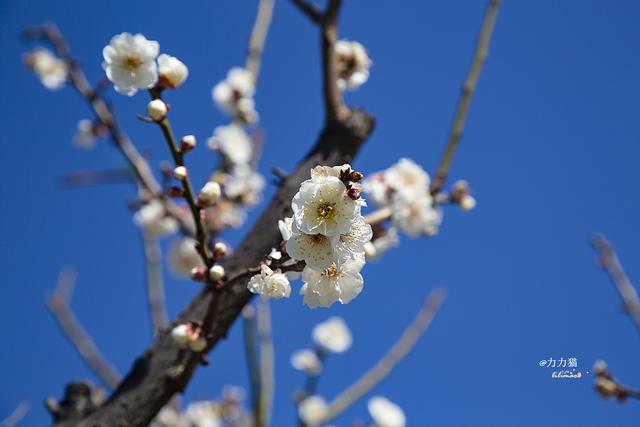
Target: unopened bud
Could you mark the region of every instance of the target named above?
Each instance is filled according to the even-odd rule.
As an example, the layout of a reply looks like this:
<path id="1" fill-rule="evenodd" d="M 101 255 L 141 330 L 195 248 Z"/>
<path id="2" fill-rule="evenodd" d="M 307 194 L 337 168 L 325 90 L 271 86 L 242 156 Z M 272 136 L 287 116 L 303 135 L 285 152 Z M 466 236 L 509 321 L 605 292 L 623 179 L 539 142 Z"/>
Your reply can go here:
<path id="1" fill-rule="evenodd" d="M 475 208 L 476 204 L 477 204 L 476 199 L 472 196 L 468 194 L 467 194 L 461 198 L 459 202 L 459 207 L 464 211 L 469 211 Z"/>
<path id="2" fill-rule="evenodd" d="M 364 178 L 364 174 L 358 171 L 351 171 L 348 176 L 348 180 L 352 182 L 358 182 Z"/>
<path id="3" fill-rule="evenodd" d="M 366 242 L 364 246 L 364 249 L 365 257 L 370 258 L 372 258 L 376 256 L 377 252 L 377 250 L 375 246 L 372 242 Z"/>
<path id="4" fill-rule="evenodd" d="M 168 111 L 167 104 L 163 101 L 159 99 L 154 99 L 148 103 L 147 108 L 147 112 L 151 118 L 158 121 L 162 120 L 166 115 Z"/>
<path id="5" fill-rule="evenodd" d="M 187 168 L 184 166 L 178 166 L 174 169 L 173 174 L 174 178 L 180 181 L 184 181 L 187 177 L 188 175 Z"/>
<path id="6" fill-rule="evenodd" d="M 594 364 L 593 368 L 592 368 L 595 375 L 598 376 L 608 376 L 608 367 L 606 362 L 602 360 L 597 360 Z"/>
<path id="7" fill-rule="evenodd" d="M 193 267 L 190 273 L 191 277 L 192 280 L 198 282 L 204 282 L 206 279 L 206 269 L 205 269 L 201 267 Z"/>
<path id="8" fill-rule="evenodd" d="M 222 257 L 226 255 L 228 248 L 226 244 L 222 242 L 216 242 L 213 248 L 213 257 L 217 259 Z"/>
<path id="9" fill-rule="evenodd" d="M 347 191 L 347 195 L 353 200 L 358 200 L 360 197 L 361 190 L 357 188 L 353 187 Z"/>
<path id="10" fill-rule="evenodd" d="M 218 183 L 213 181 L 208 181 L 202 188 L 198 196 L 198 203 L 202 206 L 207 206 L 215 204 L 219 200 L 221 196 L 221 188 Z"/>
<path id="11" fill-rule="evenodd" d="M 224 268 L 220 265 L 215 265 L 211 267 L 209 271 L 210 277 L 213 281 L 219 281 L 224 277 L 225 273 L 225 272 Z"/>
<path id="12" fill-rule="evenodd" d="M 191 332 L 191 327 L 187 324 L 180 324 L 172 329 L 171 334 L 172 337 L 177 344 L 181 346 L 186 346 L 190 340 Z"/>
<path id="13" fill-rule="evenodd" d="M 196 139 L 194 135 L 187 135 L 183 137 L 182 137 L 180 145 L 180 150 L 183 154 L 188 152 L 195 148 L 196 144 Z"/>
<path id="14" fill-rule="evenodd" d="M 190 341 L 189 342 L 189 347 L 192 351 L 196 352 L 200 352 L 204 350 L 206 348 L 207 342 L 204 336 L 198 336 L 198 337 Z"/>

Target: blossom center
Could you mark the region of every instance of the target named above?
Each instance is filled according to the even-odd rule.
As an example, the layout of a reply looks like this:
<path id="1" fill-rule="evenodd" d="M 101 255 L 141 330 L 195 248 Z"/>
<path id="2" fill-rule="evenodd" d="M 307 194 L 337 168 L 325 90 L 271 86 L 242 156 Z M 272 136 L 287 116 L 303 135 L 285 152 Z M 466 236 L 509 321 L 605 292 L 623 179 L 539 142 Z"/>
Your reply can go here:
<path id="1" fill-rule="evenodd" d="M 334 210 L 334 205 L 329 203 L 321 203 L 317 208 L 317 212 L 318 216 L 325 219 L 331 216 Z"/>
<path id="2" fill-rule="evenodd" d="M 135 69 L 141 65 L 142 63 L 138 55 L 134 54 L 129 54 L 124 57 L 123 63 L 124 67 L 131 70 Z"/>

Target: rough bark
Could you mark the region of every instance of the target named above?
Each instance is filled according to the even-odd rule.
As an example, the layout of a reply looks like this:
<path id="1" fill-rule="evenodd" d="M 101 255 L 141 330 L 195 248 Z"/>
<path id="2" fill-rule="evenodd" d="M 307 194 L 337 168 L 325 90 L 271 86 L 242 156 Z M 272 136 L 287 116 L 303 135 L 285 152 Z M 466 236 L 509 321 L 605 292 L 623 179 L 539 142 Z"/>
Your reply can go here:
<path id="1" fill-rule="evenodd" d="M 61 427 L 80 426 L 84 427 L 111 426 L 130 427 L 147 425 L 174 394 L 184 390 L 201 360 L 201 355 L 179 349 L 170 336 L 171 326 L 181 322 L 203 319 L 215 296 L 215 308 L 210 325 L 204 327 L 210 331 L 208 352 L 222 339 L 251 297 L 245 286 L 251 276 L 243 273 L 249 268 L 256 267 L 274 247 L 278 247 L 281 239 L 277 224 L 278 220 L 291 215 L 291 199 L 297 191 L 301 182 L 309 178 L 309 170 L 318 164 L 335 165 L 351 162 L 374 127 L 374 118 L 364 111 L 355 109 L 349 112 L 345 119 L 329 122 L 321 133 L 316 144 L 293 172 L 280 183 L 278 190 L 253 227 L 228 259 L 224 263 L 228 278 L 232 278 L 221 291 L 215 292 L 208 288 L 203 289 L 169 327 L 159 333 L 154 342 L 134 363 L 130 371 L 105 404 L 87 414 L 86 405 L 79 405 L 83 410 L 76 413 L 68 411 L 57 419 L 55 425 Z M 67 401 L 74 397 L 66 395 L 63 400 Z"/>

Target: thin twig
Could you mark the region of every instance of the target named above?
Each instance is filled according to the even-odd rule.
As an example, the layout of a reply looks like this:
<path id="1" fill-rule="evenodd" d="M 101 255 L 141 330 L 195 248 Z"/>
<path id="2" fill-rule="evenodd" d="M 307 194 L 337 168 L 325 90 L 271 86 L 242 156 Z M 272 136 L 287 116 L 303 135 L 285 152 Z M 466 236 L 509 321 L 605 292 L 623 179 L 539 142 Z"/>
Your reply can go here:
<path id="1" fill-rule="evenodd" d="M 431 187 L 431 193 L 436 194 L 444 187 L 454 154 L 461 138 L 466 121 L 472 97 L 474 93 L 485 61 L 488 55 L 489 46 L 501 0 L 490 0 L 487 8 L 477 42 L 473 59 L 466 79 L 462 87 L 461 92 L 453 122 L 452 128 L 449 135 L 447 144 Z"/>
<path id="2" fill-rule="evenodd" d="M 275 0 L 259 0 L 259 4 L 255 22 L 251 34 L 249 41 L 248 54 L 246 61 L 245 67 L 253 75 L 255 80 L 257 80 L 260 71 L 261 59 L 268 31 L 272 18 Z"/>
<path id="3" fill-rule="evenodd" d="M 271 329 L 271 318 L 270 309 L 268 301 L 259 299 L 257 303 L 257 320 L 258 338 L 260 361 L 260 386 L 259 407 L 256 427 L 267 427 L 270 423 L 274 392 L 274 350 Z"/>
<path id="4" fill-rule="evenodd" d="M 17 425 L 26 415 L 29 411 L 31 407 L 31 402 L 27 401 L 22 401 L 13 411 L 7 418 L 0 422 L 0 427 L 13 427 Z"/>
<path id="5" fill-rule="evenodd" d="M 323 16 L 321 11 L 315 5 L 304 0 L 291 0 L 306 16 L 308 16 L 311 21 L 317 24 L 321 23 Z"/>
<path id="6" fill-rule="evenodd" d="M 25 35 L 30 38 L 44 40 L 51 44 L 68 68 L 70 82 L 83 99 L 87 102 L 101 124 L 105 126 L 114 144 L 124 157 L 133 171 L 138 182 L 151 195 L 160 199 L 163 203 L 167 212 L 178 220 L 186 233 L 193 234 L 193 227 L 186 219 L 179 208 L 169 200 L 162 198 L 162 188 L 154 176 L 147 161 L 137 150 L 129 138 L 120 128 L 116 116 L 102 97 L 102 94 L 91 86 L 77 61 L 73 56 L 66 41 L 56 26 L 52 24 L 46 24 L 42 26 L 26 30 Z"/>
<path id="7" fill-rule="evenodd" d="M 163 273 L 162 254 L 158 239 L 150 234 L 142 230 L 142 236 L 145 261 L 148 301 L 154 335 L 167 324 L 167 319 Z"/>
<path id="8" fill-rule="evenodd" d="M 398 340 L 382 358 L 377 364 L 333 400 L 330 404 L 326 415 L 321 423 L 326 423 L 341 413 L 367 393 L 391 372 L 395 367 L 412 349 L 431 323 L 445 298 L 445 292 L 441 289 L 436 289 L 430 293 L 416 317 Z"/>
<path id="9" fill-rule="evenodd" d="M 364 219 L 366 223 L 372 225 L 377 224 L 386 220 L 392 217 L 393 212 L 392 208 L 388 206 L 376 210 L 373 212 L 365 216 Z"/>
<path id="10" fill-rule="evenodd" d="M 127 182 L 134 182 L 135 177 L 128 168 L 117 168 L 113 169 L 93 170 L 86 170 L 73 172 L 63 175 L 61 179 L 64 186 L 70 188 L 87 187 L 99 185 Z"/>
<path id="11" fill-rule="evenodd" d="M 247 364 L 250 382 L 250 386 L 251 400 L 255 425 L 259 426 L 260 408 L 260 373 L 259 358 L 257 346 L 257 326 L 255 309 L 250 305 L 246 305 L 242 311 L 245 352 L 247 359 Z"/>
<path id="12" fill-rule="evenodd" d="M 63 269 L 60 274 L 57 286 L 53 295 L 46 300 L 47 306 L 59 325 L 65 335 L 73 345 L 89 368 L 96 373 L 106 386 L 113 389 L 119 384 L 121 376 L 102 354 L 94 342 L 91 337 L 81 325 L 70 307 L 70 303 L 77 276 L 73 270 Z"/>
<path id="13" fill-rule="evenodd" d="M 608 274 L 613 284 L 620 295 L 626 312 L 634 323 L 640 333 L 640 299 L 636 290 L 626 274 L 622 265 L 619 260 L 614 248 L 605 236 L 598 234 L 592 238 L 591 242 L 595 250 L 599 253 L 601 264 Z"/>
<path id="14" fill-rule="evenodd" d="M 325 119 L 327 124 L 344 121 L 349 114 L 349 110 L 344 103 L 341 92 L 338 86 L 338 59 L 335 53 L 335 44 L 338 38 L 338 29 L 337 22 L 342 0 L 329 0 L 325 12 L 320 12 L 311 4 L 303 0 L 292 0 L 295 5 L 314 22 L 320 26 L 321 37 L 323 72 L 323 88 L 325 112 Z"/>

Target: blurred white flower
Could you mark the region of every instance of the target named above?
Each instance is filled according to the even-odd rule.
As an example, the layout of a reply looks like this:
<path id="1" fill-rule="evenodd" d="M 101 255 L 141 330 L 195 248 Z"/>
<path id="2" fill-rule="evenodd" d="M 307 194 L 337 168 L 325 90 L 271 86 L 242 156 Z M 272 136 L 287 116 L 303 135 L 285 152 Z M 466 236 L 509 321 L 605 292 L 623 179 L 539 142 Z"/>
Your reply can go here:
<path id="1" fill-rule="evenodd" d="M 406 418 L 402 409 L 397 405 L 382 396 L 374 396 L 368 402 L 368 410 L 374 422 L 374 427 L 405 427 L 406 423 Z"/>
<path id="2" fill-rule="evenodd" d="M 262 175 L 254 170 L 251 166 L 243 164 L 239 164 L 234 166 L 224 185 L 224 188 L 226 196 L 233 199 L 238 199 L 242 204 L 251 205 L 258 203 L 261 198 L 261 193 L 265 185 L 265 181 Z"/>
<path id="3" fill-rule="evenodd" d="M 290 295 L 291 289 L 289 281 L 286 276 L 278 271 L 275 272 L 264 264 L 262 264 L 260 273 L 253 276 L 248 283 L 247 287 L 250 292 L 261 295 L 264 299 L 273 298 L 277 299 L 291 296 Z"/>
<path id="4" fill-rule="evenodd" d="M 416 195 L 429 192 L 429 176 L 423 168 L 410 159 L 405 158 L 401 158 L 397 163 L 384 172 L 384 180 L 389 187 L 396 191 L 408 193 L 415 197 Z"/>
<path id="5" fill-rule="evenodd" d="M 361 202 L 350 199 L 347 194 L 345 186 L 338 178 L 331 176 L 326 177 L 316 176 L 303 182 L 292 201 L 293 216 L 295 226 L 300 232 L 308 234 L 321 234 L 331 237 L 349 232 L 353 222 L 360 214 Z"/>
<path id="6" fill-rule="evenodd" d="M 68 76 L 68 68 L 65 62 L 54 55 L 50 50 L 40 47 L 38 47 L 24 56 L 24 62 L 38 77 L 43 85 L 50 90 L 56 90 L 62 88 L 66 83 Z"/>
<path id="7" fill-rule="evenodd" d="M 309 349 L 302 349 L 294 352 L 291 357 L 291 363 L 293 367 L 297 370 L 302 371 L 308 374 L 313 376 L 318 375 L 322 367 L 322 363 L 317 355 L 316 351 Z"/>
<path id="8" fill-rule="evenodd" d="M 185 416 L 191 423 L 193 427 L 222 427 L 223 423 L 223 419 L 220 405 L 215 402 L 209 401 L 196 401 L 189 404 L 184 412 Z"/>
<path id="9" fill-rule="evenodd" d="M 392 220 L 394 225 L 408 234 L 413 237 L 417 237 L 425 235 L 434 235 L 438 230 L 442 217 L 441 210 L 434 206 L 432 197 L 428 192 L 413 194 L 404 191 L 394 193 L 392 200 Z"/>
<path id="10" fill-rule="evenodd" d="M 170 88 L 176 88 L 182 84 L 187 78 L 189 73 L 186 65 L 177 58 L 166 54 L 160 54 L 157 59 L 160 85 Z"/>
<path id="11" fill-rule="evenodd" d="M 138 89 L 145 89 L 153 87 L 158 79 L 158 68 L 155 60 L 159 52 L 159 42 L 147 39 L 141 34 L 133 35 L 125 32 L 113 37 L 110 42 L 103 50 L 104 63 L 102 65 L 108 78 L 114 85 L 115 91 L 130 96 L 134 95 Z"/>
<path id="12" fill-rule="evenodd" d="M 324 398 L 320 396 L 314 395 L 308 397 L 301 402 L 298 407 L 298 413 L 301 420 L 309 427 L 315 427 L 321 423 L 328 413 L 328 406 Z"/>
<path id="13" fill-rule="evenodd" d="M 362 183 L 363 189 L 369 199 L 373 200 L 373 202 L 380 206 L 384 206 L 389 204 L 391 188 L 386 184 L 384 172 L 378 172 L 367 177 Z"/>
<path id="14" fill-rule="evenodd" d="M 348 233 L 342 234 L 339 237 L 335 242 L 334 246 L 336 255 L 335 258 L 338 265 L 340 265 L 347 260 L 364 259 L 364 248 L 366 243 L 370 242 L 373 234 L 371 226 L 367 224 L 362 216 L 358 216 L 354 221 L 351 228 Z"/>
<path id="15" fill-rule="evenodd" d="M 246 112 L 253 109 L 253 102 L 252 98 L 255 92 L 255 86 L 254 77 L 251 72 L 243 68 L 235 67 L 228 72 L 226 79 L 221 81 L 213 88 L 212 95 L 217 106 L 223 111 L 231 115 L 236 115 L 240 110 Z"/>
<path id="16" fill-rule="evenodd" d="M 391 227 L 382 235 L 378 237 L 374 240 L 365 244 L 365 254 L 367 259 L 378 259 L 382 257 L 390 248 L 395 247 L 399 244 L 399 239 L 397 230 L 395 227 Z"/>
<path id="17" fill-rule="evenodd" d="M 207 140 L 207 144 L 209 148 L 220 152 L 233 163 L 238 164 L 247 164 L 251 161 L 253 154 L 253 143 L 250 137 L 243 128 L 243 127 L 236 123 L 228 125 L 216 127 L 212 137 Z"/>
<path id="18" fill-rule="evenodd" d="M 173 233 L 178 229 L 178 223 L 173 217 L 168 216 L 162 203 L 158 200 L 154 199 L 141 207 L 134 216 L 134 222 L 151 234 L 155 236 L 161 236 Z"/>
<path id="19" fill-rule="evenodd" d="M 156 416 L 152 422 L 150 427 L 192 427 L 190 421 L 185 417 L 174 409 L 169 406 L 164 406 Z"/>
<path id="20" fill-rule="evenodd" d="M 246 219 L 247 214 L 245 209 L 240 204 L 231 202 L 222 198 L 216 206 L 217 220 L 221 222 L 223 226 L 228 226 L 234 228 L 238 228 L 242 226 Z"/>
<path id="21" fill-rule="evenodd" d="M 192 269 L 198 267 L 204 268 L 204 264 L 200 256 L 195 247 L 196 243 L 196 240 L 190 237 L 185 237 L 178 240 L 173 241 L 169 249 L 168 262 L 170 271 L 175 275 L 179 277 L 190 277 Z"/>
<path id="22" fill-rule="evenodd" d="M 358 88 L 368 80 L 369 76 L 369 70 L 372 64 L 366 50 L 363 45 L 354 41 L 340 40 L 335 43 L 335 51 L 338 58 L 338 87 L 342 90 L 354 90 Z"/>
<path id="23" fill-rule="evenodd" d="M 77 124 L 77 128 L 73 138 L 73 141 L 78 147 L 86 149 L 90 149 L 94 147 L 96 142 L 96 137 L 95 133 L 94 122 L 88 119 L 80 119 Z"/>
<path id="24" fill-rule="evenodd" d="M 350 331 L 343 319 L 334 316 L 315 326 L 312 332 L 312 338 L 316 344 L 325 350 L 334 353 L 341 353 L 346 351 L 352 346 L 352 336 Z"/>

